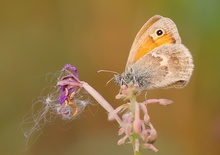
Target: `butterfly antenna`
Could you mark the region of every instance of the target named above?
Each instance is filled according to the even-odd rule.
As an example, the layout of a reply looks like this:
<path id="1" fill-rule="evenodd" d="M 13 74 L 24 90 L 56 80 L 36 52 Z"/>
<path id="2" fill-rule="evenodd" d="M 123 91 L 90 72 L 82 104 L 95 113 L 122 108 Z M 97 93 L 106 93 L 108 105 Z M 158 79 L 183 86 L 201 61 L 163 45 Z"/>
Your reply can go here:
<path id="1" fill-rule="evenodd" d="M 107 81 L 105 86 L 107 86 L 114 78 L 113 76 L 111 79 Z"/>
<path id="2" fill-rule="evenodd" d="M 97 71 L 97 73 L 106 72 L 107 73 L 111 73 L 119 75 L 119 73 L 114 71 L 106 70 L 101 70 Z M 111 79 L 107 81 L 105 86 L 107 86 L 114 78 L 115 77 L 111 78 Z"/>
<path id="3" fill-rule="evenodd" d="M 116 74 L 118 75 L 119 73 L 114 71 L 108 70 L 98 70 L 97 73 L 99 73 L 103 72 Z"/>

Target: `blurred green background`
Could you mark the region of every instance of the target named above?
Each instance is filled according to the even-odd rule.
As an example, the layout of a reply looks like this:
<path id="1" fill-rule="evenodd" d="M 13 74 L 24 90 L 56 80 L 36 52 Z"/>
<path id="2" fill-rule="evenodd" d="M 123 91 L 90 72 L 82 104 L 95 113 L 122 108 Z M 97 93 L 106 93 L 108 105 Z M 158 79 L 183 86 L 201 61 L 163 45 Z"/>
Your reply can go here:
<path id="1" fill-rule="evenodd" d="M 155 145 L 159 150 L 158 155 L 220 155 L 220 149 L 220 45 L 219 41 L 220 33 L 220 0 L 186 0 L 182 1 L 170 0 L 159 0 L 155 1 L 141 0 L 111 0 L 75 0 L 71 1 L 65 0 L 24 0 L 18 1 L 0 0 L 0 64 L 1 76 L 0 119 L 1 123 L 0 130 L 0 155 L 70 155 L 77 154 L 106 155 L 133 154 L 131 145 L 117 146 L 118 138 L 117 134 L 118 128 L 117 123 L 107 121 L 107 112 L 91 98 L 92 103 L 97 106 L 89 106 L 81 116 L 73 122 L 65 123 L 58 119 L 51 125 L 46 126 L 43 130 L 43 134 L 25 151 L 24 138 L 20 125 L 24 115 L 31 107 L 33 101 L 48 84 L 46 80 L 48 73 L 54 73 L 59 70 L 67 63 L 71 63 L 79 69 L 80 79 L 86 81 L 96 89 L 115 107 L 123 102 L 114 99 L 119 89 L 111 83 L 105 88 L 105 83 L 113 76 L 107 73 L 97 74 L 96 70 L 107 69 L 122 72 L 125 66 L 129 50 L 136 34 L 143 24 L 151 17 L 156 14 L 171 18 L 176 23 L 183 42 L 190 50 L 194 58 L 195 70 L 188 86 L 183 89 L 154 90 L 148 92 L 148 98 L 169 98 L 175 103 L 168 107 L 156 105 L 149 106 L 149 112 L 153 123 L 158 133 L 158 138 Z M 156 153 L 146 150 L 142 153 L 151 155 Z"/>

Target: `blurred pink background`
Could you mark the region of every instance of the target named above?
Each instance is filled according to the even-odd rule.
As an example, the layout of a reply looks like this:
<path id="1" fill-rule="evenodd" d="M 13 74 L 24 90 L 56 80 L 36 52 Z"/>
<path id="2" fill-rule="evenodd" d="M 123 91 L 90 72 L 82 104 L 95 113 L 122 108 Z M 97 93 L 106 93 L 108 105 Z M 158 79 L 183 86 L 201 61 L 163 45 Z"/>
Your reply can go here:
<path id="1" fill-rule="evenodd" d="M 1 123 L 0 132 L 0 155 L 70 155 L 77 154 L 106 155 L 133 154 L 131 145 L 117 146 L 117 141 L 121 137 L 117 137 L 118 127 L 117 123 L 107 121 L 107 112 L 91 98 L 90 99 L 95 106 L 90 105 L 81 116 L 69 124 L 58 119 L 51 125 L 46 126 L 38 139 L 25 151 L 24 137 L 20 127 L 24 114 L 31 108 L 32 102 L 48 84 L 46 80 L 48 73 L 54 73 L 62 68 L 66 63 L 70 63 L 78 68 L 81 80 L 86 81 L 96 89 L 115 107 L 119 106 L 123 101 L 115 100 L 115 96 L 118 92 L 119 88 L 110 83 L 106 88 L 105 84 L 113 75 L 107 73 L 97 74 L 96 70 L 105 69 L 122 72 L 125 66 L 129 50 L 136 34 L 144 23 L 151 17 L 156 14 L 171 18 L 176 24 L 183 42 L 190 50 L 194 58 L 195 70 L 188 86 L 183 89 L 152 90 L 148 92 L 148 98 L 166 98 L 175 101 L 170 107 L 155 105 L 149 106 L 149 112 L 153 123 L 158 133 L 158 138 L 155 145 L 159 150 L 158 155 L 220 155 L 220 105 L 219 101 L 220 83 L 220 54 L 219 50 L 220 22 L 220 1 L 214 0 L 209 1 L 203 0 L 190 1 L 190 0 L 181 1 L 167 0 L 149 1 L 145 0 L 131 1 L 122 0 L 104 1 L 98 0 L 74 1 L 62 0 L 64 1 L 34 0 L 12 1 L 1 0 L 0 5 L 0 63 L 1 77 L 0 104 L 1 108 L 0 119 Z M 151 155 L 156 153 L 144 149 L 143 154 Z M 144 100 L 143 94 L 138 100 Z"/>

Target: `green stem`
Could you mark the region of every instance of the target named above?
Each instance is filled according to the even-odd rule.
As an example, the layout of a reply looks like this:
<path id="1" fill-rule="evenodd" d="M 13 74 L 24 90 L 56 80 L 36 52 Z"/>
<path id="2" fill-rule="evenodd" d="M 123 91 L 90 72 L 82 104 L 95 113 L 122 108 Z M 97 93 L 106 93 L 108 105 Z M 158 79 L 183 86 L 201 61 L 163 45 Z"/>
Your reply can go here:
<path id="1" fill-rule="evenodd" d="M 131 111 L 134 117 L 135 117 L 135 113 L 137 101 L 136 100 L 136 96 L 133 92 L 130 98 L 131 110 Z M 136 143 L 135 145 L 136 139 L 138 139 L 139 135 L 138 135 L 134 133 L 132 136 L 132 144 L 134 152 L 134 155 L 141 155 L 141 152 L 139 151 L 135 151 L 136 149 L 135 150 L 136 145 L 135 147 Z"/>
<path id="2" fill-rule="evenodd" d="M 138 140 L 138 135 L 137 134 L 133 134 L 132 137 L 132 144 L 134 152 L 134 155 L 141 155 L 141 153 L 142 152 L 138 151 L 139 152 L 135 151 L 135 142 L 137 138 Z"/>
<path id="3" fill-rule="evenodd" d="M 134 152 L 134 155 L 141 155 L 140 151 L 138 152 Z"/>
<path id="4" fill-rule="evenodd" d="M 135 111 L 136 98 L 135 94 L 132 94 L 130 99 L 131 107 L 131 111 L 134 117 Z"/>

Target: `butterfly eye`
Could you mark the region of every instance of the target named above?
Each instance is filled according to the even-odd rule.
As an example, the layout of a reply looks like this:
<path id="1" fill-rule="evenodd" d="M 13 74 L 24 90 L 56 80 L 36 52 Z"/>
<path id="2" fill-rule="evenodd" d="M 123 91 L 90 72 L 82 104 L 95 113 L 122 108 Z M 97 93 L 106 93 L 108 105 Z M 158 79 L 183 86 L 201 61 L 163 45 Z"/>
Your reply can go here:
<path id="1" fill-rule="evenodd" d="M 155 32 L 157 36 L 162 36 L 164 33 L 165 32 L 161 29 L 157 29 Z"/>

